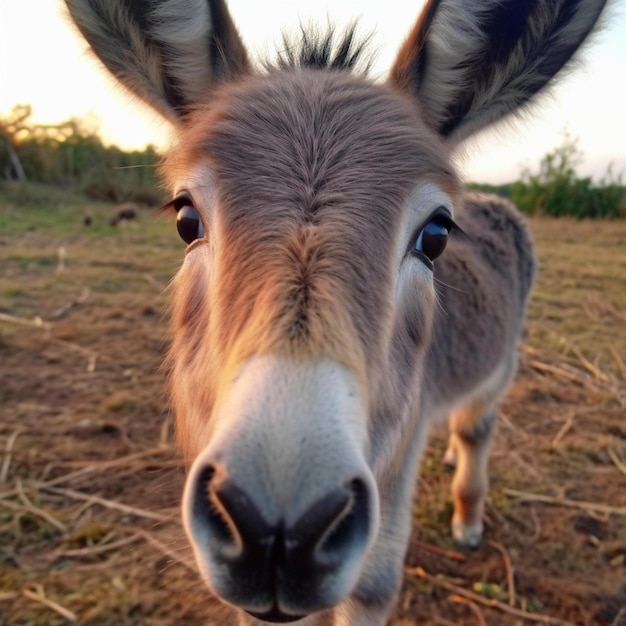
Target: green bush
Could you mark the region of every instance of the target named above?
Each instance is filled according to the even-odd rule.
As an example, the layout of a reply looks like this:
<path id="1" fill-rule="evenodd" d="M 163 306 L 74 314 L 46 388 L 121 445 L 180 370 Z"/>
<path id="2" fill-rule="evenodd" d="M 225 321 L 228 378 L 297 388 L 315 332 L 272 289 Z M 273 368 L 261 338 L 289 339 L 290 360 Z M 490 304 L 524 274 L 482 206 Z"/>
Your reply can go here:
<path id="1" fill-rule="evenodd" d="M 132 201 L 142 204 L 157 205 L 161 199 L 155 172 L 160 157 L 151 145 L 144 150 L 127 152 L 115 146 L 105 146 L 98 135 L 97 126 L 93 121 L 72 119 L 57 125 L 38 125 L 31 122 L 32 111 L 29 105 L 18 105 L 6 117 L 0 117 L 0 180 L 54 184 L 58 186 L 71 187 L 81 191 L 94 200 L 113 202 Z"/>
<path id="2" fill-rule="evenodd" d="M 591 178 L 577 178 L 576 168 L 582 161 L 582 154 L 578 147 L 578 141 L 565 132 L 563 143 L 542 159 L 538 173 L 532 174 L 528 169 L 523 172 L 521 180 L 512 184 L 510 188 L 510 199 L 522 211 L 530 215 L 573 216 L 580 218 L 626 217 L 626 189 L 622 183 L 622 175 L 616 176 L 610 167 L 602 180 L 596 185 Z"/>

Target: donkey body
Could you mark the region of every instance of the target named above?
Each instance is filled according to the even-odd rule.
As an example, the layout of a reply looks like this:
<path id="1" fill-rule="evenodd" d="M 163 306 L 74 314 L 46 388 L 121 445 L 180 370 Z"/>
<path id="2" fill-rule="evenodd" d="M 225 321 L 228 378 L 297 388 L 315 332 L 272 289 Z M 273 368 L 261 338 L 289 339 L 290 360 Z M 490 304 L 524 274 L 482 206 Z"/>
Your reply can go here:
<path id="1" fill-rule="evenodd" d="M 451 436 L 446 459 L 455 465 L 453 535 L 463 546 L 479 545 L 487 486 L 487 458 L 497 402 L 515 372 L 525 308 L 534 273 L 533 247 L 522 219 L 508 202 L 463 191 L 449 156 L 462 139 L 526 105 L 564 67 L 593 28 L 604 6 L 603 0 L 495 1 L 430 0 L 403 46 L 385 84 L 374 83 L 355 69 L 362 52 L 351 31 L 341 38 L 305 36 L 301 47 L 289 47 L 274 66 L 255 71 L 222 0 L 66 0 L 71 16 L 100 59 L 119 80 L 178 126 L 179 139 L 162 166 L 181 236 L 188 244 L 185 260 L 174 283 L 170 387 L 180 445 L 190 468 L 183 498 L 183 520 L 202 575 L 211 591 L 232 608 L 232 623 L 294 622 L 311 626 L 384 625 L 397 597 L 411 525 L 411 504 L 419 461 L 431 423 L 449 417 Z"/>

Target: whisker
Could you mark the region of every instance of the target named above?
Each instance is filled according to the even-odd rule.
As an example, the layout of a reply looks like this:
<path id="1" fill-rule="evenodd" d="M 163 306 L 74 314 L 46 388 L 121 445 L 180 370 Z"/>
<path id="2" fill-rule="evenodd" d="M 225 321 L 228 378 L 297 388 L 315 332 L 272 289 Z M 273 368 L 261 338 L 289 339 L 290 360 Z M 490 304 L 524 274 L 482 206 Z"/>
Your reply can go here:
<path id="1" fill-rule="evenodd" d="M 443 281 L 437 277 L 435 275 L 434 280 L 434 282 L 447 288 L 456 291 L 460 293 L 468 293 L 468 291 L 454 286 Z"/>
<path id="2" fill-rule="evenodd" d="M 111 169 L 116 170 L 125 170 L 132 169 L 149 168 L 156 169 L 158 166 L 158 164 L 137 164 L 135 165 L 119 166 L 115 166 Z"/>

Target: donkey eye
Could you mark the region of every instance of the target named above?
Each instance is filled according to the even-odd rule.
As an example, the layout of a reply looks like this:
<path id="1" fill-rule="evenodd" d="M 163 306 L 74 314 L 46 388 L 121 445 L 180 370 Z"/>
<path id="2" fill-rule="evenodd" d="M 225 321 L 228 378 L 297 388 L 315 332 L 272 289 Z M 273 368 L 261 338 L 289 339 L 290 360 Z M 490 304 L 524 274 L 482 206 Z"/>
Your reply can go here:
<path id="1" fill-rule="evenodd" d="M 422 260 L 431 270 L 433 266 L 432 262 L 442 254 L 446 247 L 449 234 L 453 227 L 453 223 L 450 216 L 440 214 L 435 216 L 423 226 L 416 239 L 412 252 Z"/>
<path id="2" fill-rule="evenodd" d="M 177 229 L 181 238 L 185 243 L 190 244 L 197 239 L 204 237 L 204 230 L 202 222 L 196 209 L 190 204 L 186 203 L 181 205 L 177 212 Z"/>

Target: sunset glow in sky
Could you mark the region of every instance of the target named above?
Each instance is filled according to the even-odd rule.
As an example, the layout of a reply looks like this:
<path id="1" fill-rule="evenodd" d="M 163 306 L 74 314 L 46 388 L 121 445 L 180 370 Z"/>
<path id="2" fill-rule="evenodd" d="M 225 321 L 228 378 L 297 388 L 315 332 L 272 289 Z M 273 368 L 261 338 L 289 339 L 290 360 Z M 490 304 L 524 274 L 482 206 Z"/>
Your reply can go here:
<path id="1" fill-rule="evenodd" d="M 141 148 L 151 142 L 164 149 L 171 143 L 168 124 L 117 86 L 86 51 L 86 46 L 68 23 L 61 0 L 0 0 L 0 115 L 6 115 L 16 103 L 33 104 L 35 122 L 56 123 L 72 117 L 97 116 L 104 141 L 126 148 Z M 579 173 L 600 176 L 613 161 L 616 171 L 626 171 L 626 0 L 621 0 L 614 7 L 605 30 L 585 52 L 584 62 L 523 120 L 502 127 L 495 133 L 486 134 L 468 145 L 460 166 L 468 179 L 484 182 L 500 182 L 515 179 L 523 166 L 536 171 L 540 158 L 561 142 L 563 129 L 580 138 L 579 145 L 585 155 L 585 162 Z M 402 0 L 337 0 L 325 2 L 298 0 L 229 0 L 229 7 L 242 36 L 254 59 L 271 53 L 283 29 L 296 29 L 300 21 L 325 24 L 328 18 L 341 26 L 358 17 L 361 33 L 374 32 L 373 44 L 379 52 L 374 69 L 375 75 L 384 77 L 400 44 L 418 15 L 422 2 Z"/>

